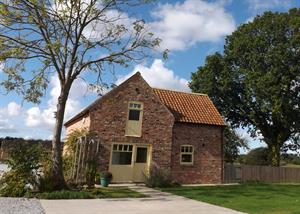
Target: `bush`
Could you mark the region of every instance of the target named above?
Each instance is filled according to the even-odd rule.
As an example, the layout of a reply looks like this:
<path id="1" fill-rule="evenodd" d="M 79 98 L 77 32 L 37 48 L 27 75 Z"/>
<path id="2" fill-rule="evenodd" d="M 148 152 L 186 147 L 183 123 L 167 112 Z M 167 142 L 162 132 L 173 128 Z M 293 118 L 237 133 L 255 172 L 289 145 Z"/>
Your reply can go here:
<path id="1" fill-rule="evenodd" d="M 99 172 L 96 172 L 95 177 L 95 183 L 98 184 L 100 183 L 100 179 L 101 177 Z"/>
<path id="2" fill-rule="evenodd" d="M 87 163 L 86 176 L 86 180 L 88 187 L 89 188 L 90 188 L 94 187 L 95 183 L 96 171 L 97 165 L 96 161 L 88 161 Z"/>
<path id="3" fill-rule="evenodd" d="M 144 176 L 146 177 L 146 181 L 145 183 L 147 187 L 155 188 L 156 187 L 162 188 L 165 187 L 171 187 L 177 185 L 179 185 L 172 181 L 170 173 L 168 170 L 155 168 L 154 167 L 150 169 L 150 173 L 149 176 Z"/>
<path id="4" fill-rule="evenodd" d="M 41 199 L 94 199 L 95 197 L 92 193 L 83 191 L 72 191 L 62 190 L 64 191 L 60 191 L 46 192 L 40 193 L 37 195 L 36 196 Z"/>
<path id="5" fill-rule="evenodd" d="M 0 180 L 0 196 L 21 197 L 27 192 L 31 189 L 38 189 L 39 185 L 39 180 L 42 174 L 43 173 L 39 170 L 41 166 L 42 160 L 45 155 L 43 150 L 41 146 L 36 144 L 19 143 L 9 150 L 9 158 L 7 161 L 8 166 L 10 169 L 8 172 L 4 173 Z"/>
<path id="6" fill-rule="evenodd" d="M 261 147 L 251 150 L 245 157 L 245 164 L 250 165 L 270 165 L 271 163 L 270 153 L 268 149 L 268 148 Z"/>

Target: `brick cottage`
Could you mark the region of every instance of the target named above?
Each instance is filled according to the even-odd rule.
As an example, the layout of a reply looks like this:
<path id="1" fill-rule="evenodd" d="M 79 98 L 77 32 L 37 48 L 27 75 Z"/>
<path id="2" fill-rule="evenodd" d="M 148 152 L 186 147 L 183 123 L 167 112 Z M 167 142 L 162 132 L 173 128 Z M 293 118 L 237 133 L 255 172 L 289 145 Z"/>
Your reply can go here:
<path id="1" fill-rule="evenodd" d="M 225 124 L 221 116 L 207 95 L 203 94 L 181 92 L 154 88 L 150 87 L 138 72 L 124 82 L 100 98 L 67 122 L 65 124 L 67 135 L 77 129 L 85 128 L 92 132 L 97 134 L 101 144 L 99 163 L 99 169 L 112 171 L 113 177 L 113 182 L 143 182 L 151 167 L 163 168 L 170 171 L 172 178 L 177 182 L 186 184 L 199 183 L 221 183 L 223 174 L 223 132 Z"/>

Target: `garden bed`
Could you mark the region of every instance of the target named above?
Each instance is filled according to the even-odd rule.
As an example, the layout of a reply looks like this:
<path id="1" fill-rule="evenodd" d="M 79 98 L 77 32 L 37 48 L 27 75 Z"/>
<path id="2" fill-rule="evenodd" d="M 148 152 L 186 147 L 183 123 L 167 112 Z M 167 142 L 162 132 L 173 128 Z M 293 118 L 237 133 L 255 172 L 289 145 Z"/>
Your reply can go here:
<path id="1" fill-rule="evenodd" d="M 113 198 L 140 198 L 147 197 L 146 195 L 136 192 L 126 187 L 110 187 L 106 188 L 96 188 L 87 190 L 77 191 L 72 191 L 68 190 L 49 192 L 38 193 L 27 195 L 25 196 L 30 198 L 47 199 L 92 199 Z"/>

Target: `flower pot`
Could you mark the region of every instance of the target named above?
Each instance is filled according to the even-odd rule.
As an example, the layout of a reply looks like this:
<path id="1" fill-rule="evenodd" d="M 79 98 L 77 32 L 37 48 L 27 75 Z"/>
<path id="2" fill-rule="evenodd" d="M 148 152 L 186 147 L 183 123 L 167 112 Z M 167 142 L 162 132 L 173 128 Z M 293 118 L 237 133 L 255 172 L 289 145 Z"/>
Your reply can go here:
<path id="1" fill-rule="evenodd" d="M 105 187 L 109 187 L 107 186 L 109 185 L 111 180 L 107 178 L 100 178 L 100 180 L 101 186 Z"/>

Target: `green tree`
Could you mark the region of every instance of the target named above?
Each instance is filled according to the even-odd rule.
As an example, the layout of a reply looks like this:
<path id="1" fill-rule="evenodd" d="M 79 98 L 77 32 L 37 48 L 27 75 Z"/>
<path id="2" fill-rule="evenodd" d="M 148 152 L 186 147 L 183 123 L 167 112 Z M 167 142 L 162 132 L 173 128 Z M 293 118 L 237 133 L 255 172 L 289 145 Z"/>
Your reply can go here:
<path id="1" fill-rule="evenodd" d="M 62 154 L 61 135 L 66 103 L 68 98 L 70 89 L 75 79 L 83 78 L 82 73 L 94 73 L 96 82 L 100 84 L 104 70 L 112 69 L 117 65 L 124 66 L 141 60 L 153 53 L 153 49 L 160 44 L 160 39 L 155 37 L 148 29 L 143 20 L 130 19 L 124 11 L 129 11 L 131 7 L 145 3 L 148 0 L 0 0 L 0 61 L 5 65 L 4 70 L 8 78 L 1 83 L 8 91 L 14 91 L 23 96 L 25 100 L 38 103 L 47 88 L 50 75 L 57 74 L 61 88 L 58 99 L 55 125 L 52 144 L 52 151 L 53 166 L 51 172 L 54 189 L 61 189 L 66 187 L 62 169 Z"/>
<path id="2" fill-rule="evenodd" d="M 225 137 L 224 154 L 225 161 L 228 162 L 232 163 L 238 159 L 240 153 L 240 149 L 244 149 L 248 150 L 249 148 L 246 139 L 237 134 L 235 130 L 231 129 L 230 127 L 226 127 L 224 134 Z"/>
<path id="3" fill-rule="evenodd" d="M 269 165 L 270 163 L 270 155 L 268 150 L 269 149 L 264 147 L 260 147 L 258 148 L 253 149 L 245 156 L 244 160 L 246 161 L 244 163 L 248 165 Z"/>
<path id="4" fill-rule="evenodd" d="M 300 53 L 299 49 L 300 45 L 300 9 L 293 9 L 286 13 L 278 13 L 266 12 L 261 16 L 257 16 L 254 21 L 240 26 L 232 35 L 227 36 L 223 55 L 217 53 L 206 58 L 205 65 L 198 68 L 197 72 L 192 74 L 192 80 L 190 84 L 191 89 L 195 92 L 207 93 L 232 127 L 248 127 L 252 136 L 254 137 L 260 134 L 263 140 L 268 146 L 271 153 L 272 161 L 272 165 L 278 166 L 280 163 L 280 149 L 290 140 L 295 138 L 299 132 L 300 124 L 300 112 L 299 108 L 300 98 L 300 67 L 299 63 Z"/>

